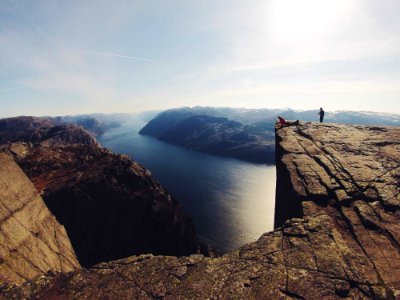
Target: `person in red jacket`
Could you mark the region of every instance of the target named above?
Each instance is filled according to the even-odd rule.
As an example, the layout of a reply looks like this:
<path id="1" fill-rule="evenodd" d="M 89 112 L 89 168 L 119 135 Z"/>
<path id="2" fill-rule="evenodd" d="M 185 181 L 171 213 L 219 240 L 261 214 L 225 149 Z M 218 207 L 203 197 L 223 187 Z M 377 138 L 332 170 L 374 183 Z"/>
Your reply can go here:
<path id="1" fill-rule="evenodd" d="M 277 123 L 281 125 L 280 128 L 287 126 L 294 125 L 299 125 L 299 120 L 293 121 L 295 122 L 290 122 L 286 121 L 283 117 L 279 116 L 278 117 Z"/>
<path id="2" fill-rule="evenodd" d="M 285 126 L 289 126 L 288 125 L 287 121 L 283 118 L 284 117 L 278 116 L 278 122 L 281 126 L 281 128 Z"/>

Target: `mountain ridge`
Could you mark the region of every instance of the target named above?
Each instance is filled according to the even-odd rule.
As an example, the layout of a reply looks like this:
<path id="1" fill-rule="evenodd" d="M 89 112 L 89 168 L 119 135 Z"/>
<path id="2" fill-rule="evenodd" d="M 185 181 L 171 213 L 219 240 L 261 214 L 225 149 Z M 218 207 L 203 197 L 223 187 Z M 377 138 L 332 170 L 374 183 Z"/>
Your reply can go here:
<path id="1" fill-rule="evenodd" d="M 271 138 L 272 134 L 262 132 L 248 125 L 223 117 L 218 117 L 207 115 L 187 115 L 184 111 L 183 116 L 179 114 L 178 118 L 174 119 L 175 115 L 171 118 L 169 114 L 162 114 L 151 121 L 139 131 L 139 134 L 152 136 L 162 141 L 187 148 L 193 150 L 217 155 L 226 156 L 248 161 L 259 163 L 274 163 L 274 157 L 273 152 L 274 144 Z"/>

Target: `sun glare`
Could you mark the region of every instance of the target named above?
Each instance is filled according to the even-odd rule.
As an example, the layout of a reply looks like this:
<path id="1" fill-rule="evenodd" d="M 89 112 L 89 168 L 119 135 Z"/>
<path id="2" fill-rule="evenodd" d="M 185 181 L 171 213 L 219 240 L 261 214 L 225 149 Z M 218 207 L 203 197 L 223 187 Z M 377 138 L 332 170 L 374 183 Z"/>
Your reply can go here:
<path id="1" fill-rule="evenodd" d="M 270 10 L 269 27 L 276 37 L 283 41 L 287 40 L 294 41 L 309 40 L 334 30 L 339 24 L 342 17 L 349 13 L 351 9 L 349 1 L 343 0 L 337 0 L 333 1 L 329 0 L 281 0 L 273 2 Z"/>

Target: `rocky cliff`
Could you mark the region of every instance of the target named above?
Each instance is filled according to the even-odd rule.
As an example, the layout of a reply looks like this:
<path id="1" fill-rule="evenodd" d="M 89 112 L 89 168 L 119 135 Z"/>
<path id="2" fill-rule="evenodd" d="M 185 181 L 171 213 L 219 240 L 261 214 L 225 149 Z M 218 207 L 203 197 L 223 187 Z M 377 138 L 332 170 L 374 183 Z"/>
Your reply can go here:
<path id="1" fill-rule="evenodd" d="M 186 255 L 197 252 L 197 241 L 194 226 L 190 218 L 185 215 L 180 206 L 168 192 L 152 179 L 151 173 L 126 156 L 116 155 L 105 149 L 95 146 L 77 144 L 60 147 L 32 146 L 25 144 L 10 144 L 13 148 L 19 147 L 23 157 L 15 155 L 15 159 L 32 181 L 42 196 L 50 210 L 65 227 L 81 264 L 85 266 L 90 266 L 96 263 L 129 256 L 134 254 L 149 253 L 169 255 Z"/>
<path id="2" fill-rule="evenodd" d="M 187 257 L 172 257 L 145 255 L 131 257 L 64 274 L 47 274 L 19 287 L 3 286 L 1 294 L 3 298 L 37 297 L 43 299 L 104 298 L 126 299 L 137 298 L 149 299 L 156 298 L 173 299 L 177 298 L 308 299 L 395 299 L 400 297 L 400 217 L 399 212 L 400 160 L 400 128 L 350 126 L 323 124 L 303 124 L 277 130 L 277 219 L 277 228 L 272 232 L 265 234 L 256 241 L 218 258 L 208 258 L 201 255 L 194 255 Z"/>
<path id="3" fill-rule="evenodd" d="M 49 271 L 58 272 L 68 272 L 80 267 L 69 239 L 64 229 L 50 212 L 30 181 L 10 156 L 4 153 L 0 153 L 0 253 L 0 281 L 15 283 L 21 283 L 38 275 L 43 275 Z"/>
<path id="4" fill-rule="evenodd" d="M 125 257 L 136 254 L 148 253 L 170 255 L 189 255 L 198 251 L 197 237 L 192 220 L 186 215 L 178 202 L 162 187 L 153 179 L 150 172 L 126 156 L 115 154 L 99 146 L 92 136 L 82 128 L 74 125 L 49 126 L 33 118 L 35 123 L 29 127 L 35 132 L 41 131 L 40 138 L 31 140 L 29 134 L 24 135 L 22 130 L 17 140 L 22 140 L 27 142 L 12 142 L 17 139 L 8 134 L 12 138 L 0 147 L 0 151 L 9 153 L 24 171 L 42 196 L 47 206 L 61 224 L 65 226 L 80 264 L 87 267 L 97 263 Z M 15 124 L 32 122 L 32 118 L 15 119 L 14 124 L 8 119 L 7 128 L 19 133 Z M 7 130 L 2 130 L 4 139 L 7 135 Z"/>

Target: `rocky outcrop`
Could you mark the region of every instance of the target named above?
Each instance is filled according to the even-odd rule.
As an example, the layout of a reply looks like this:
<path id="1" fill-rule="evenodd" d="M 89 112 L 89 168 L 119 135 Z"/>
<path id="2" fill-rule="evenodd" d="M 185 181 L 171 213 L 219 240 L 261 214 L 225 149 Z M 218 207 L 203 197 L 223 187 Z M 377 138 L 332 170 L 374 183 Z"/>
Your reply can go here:
<path id="1" fill-rule="evenodd" d="M 379 285 L 390 296 L 400 297 L 400 136 L 400 127 L 353 126 L 326 124 L 306 124 L 301 126 L 281 128 L 277 133 L 277 155 L 279 159 L 277 166 L 277 181 L 275 226 L 281 226 L 287 218 L 304 216 L 303 220 L 319 218 L 324 218 L 326 224 L 314 224 L 328 230 L 330 240 L 321 240 L 313 245 L 313 240 L 309 239 L 309 245 L 315 249 L 321 249 L 319 256 L 335 257 L 336 263 L 330 266 L 330 270 L 336 270 L 335 275 L 340 276 L 339 266 L 347 277 L 351 272 L 357 276 L 353 281 Z M 335 247 L 328 252 L 326 248 L 329 243 L 334 243 Z M 305 227 L 308 238 L 313 234 Z"/>
<path id="2" fill-rule="evenodd" d="M 358 207 L 357 214 L 361 216 L 367 211 L 375 211 L 378 217 L 380 210 L 390 213 L 396 213 L 400 206 L 399 183 L 400 173 L 400 141 L 399 127 L 352 126 L 346 125 L 320 124 L 308 124 L 300 126 L 289 127 L 278 130 L 277 139 L 277 182 L 275 227 L 283 225 L 284 221 L 292 217 L 309 216 L 313 211 L 316 203 L 319 208 L 329 208 Z M 365 202 L 367 206 L 360 203 Z M 368 207 L 372 205 L 373 209 Z"/>
<path id="3" fill-rule="evenodd" d="M 173 299 L 177 298 L 308 299 L 394 299 L 400 296 L 399 198 L 400 174 L 400 128 L 348 126 L 325 124 L 303 124 L 277 130 L 278 185 L 277 196 L 277 210 L 287 208 L 294 204 L 297 209 L 285 213 L 277 212 L 281 219 L 276 223 L 281 226 L 257 240 L 219 258 L 208 258 L 201 255 L 194 255 L 187 257 L 172 257 L 145 255 L 99 264 L 90 269 L 85 269 L 65 274 L 47 274 L 19 287 L 3 286 L 1 294 L 3 298 L 35 297 L 44 299 L 103 298 L 127 299 L 136 298 L 148 299 L 157 298 Z M 293 216 L 300 217 L 284 220 Z"/>
<path id="4" fill-rule="evenodd" d="M 82 265 L 87 267 L 97 263 L 139 254 L 148 253 L 170 255 L 188 255 L 197 252 L 199 247 L 193 222 L 183 211 L 179 203 L 151 177 L 151 172 L 134 162 L 127 156 L 115 154 L 99 146 L 92 136 L 82 128 L 74 125 L 48 127 L 42 138 L 36 142 L 3 144 L 0 149 L 11 154 L 33 183 L 42 196 L 47 206 L 67 231 L 79 261 Z"/>
<path id="5" fill-rule="evenodd" d="M 57 272 L 68 272 L 80 267 L 64 227 L 60 225 L 48 209 L 33 185 L 19 167 L 10 156 L 4 153 L 0 153 L 0 281 L 19 284 L 38 275 L 42 275 L 50 271 Z"/>

